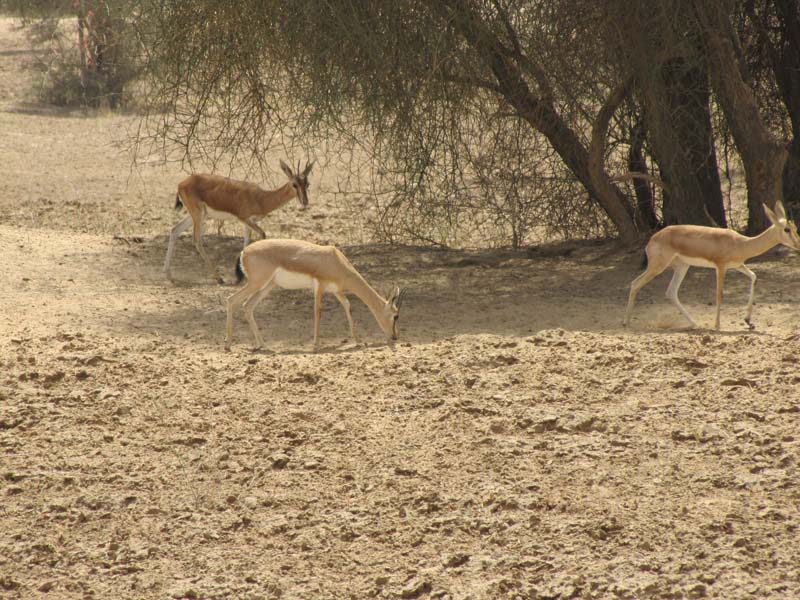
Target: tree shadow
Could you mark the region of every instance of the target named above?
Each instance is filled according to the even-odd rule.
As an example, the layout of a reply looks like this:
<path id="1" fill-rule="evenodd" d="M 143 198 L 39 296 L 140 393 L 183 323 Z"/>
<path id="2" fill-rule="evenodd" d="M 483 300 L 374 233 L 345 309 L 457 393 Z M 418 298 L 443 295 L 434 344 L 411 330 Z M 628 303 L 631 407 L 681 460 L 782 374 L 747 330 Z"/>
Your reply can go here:
<path id="1" fill-rule="evenodd" d="M 529 336 L 546 329 L 628 333 L 641 335 L 687 333 L 676 310 L 672 328 L 651 327 L 648 320 L 653 310 L 672 309 L 664 295 L 671 271 L 661 275 L 642 290 L 631 329 L 621 327 L 630 283 L 640 272 L 641 252 L 626 250 L 614 242 L 592 241 L 557 244 L 517 250 L 451 250 L 411 246 L 368 245 L 340 247 L 357 269 L 378 292 L 384 294 L 396 284 L 405 290 L 399 324 L 402 342 L 425 343 L 457 335 L 492 334 L 506 336 Z M 117 325 L 166 337 L 222 345 L 225 326 L 225 299 L 236 290 L 234 267 L 241 248 L 241 237 L 204 235 L 205 248 L 227 283 L 220 286 L 210 278 L 189 236 L 182 236 L 176 245 L 172 283 L 161 273 L 168 236 L 138 238 L 141 242 L 121 245 L 115 255 L 129 258 L 121 268 L 120 260 L 106 260 L 107 277 L 112 278 L 120 268 L 138 273 L 141 284 L 162 294 L 157 307 L 130 308 L 123 316 L 116 315 Z M 310 352 L 313 333 L 313 295 L 307 290 L 275 290 L 257 307 L 256 316 L 269 351 L 273 346 L 283 352 Z M 321 339 L 324 353 L 354 351 L 341 344 L 350 337 L 345 315 L 334 297 L 326 295 L 322 316 Z M 686 305 L 714 303 L 713 270 L 692 268 L 681 291 L 681 299 Z M 367 344 L 384 344 L 383 335 L 367 308 L 358 299 L 351 300 L 358 333 Z M 744 309 L 749 280 L 736 281 L 732 276 L 726 284 L 727 311 Z M 241 313 L 235 317 L 233 346 L 253 345 L 250 330 Z"/>

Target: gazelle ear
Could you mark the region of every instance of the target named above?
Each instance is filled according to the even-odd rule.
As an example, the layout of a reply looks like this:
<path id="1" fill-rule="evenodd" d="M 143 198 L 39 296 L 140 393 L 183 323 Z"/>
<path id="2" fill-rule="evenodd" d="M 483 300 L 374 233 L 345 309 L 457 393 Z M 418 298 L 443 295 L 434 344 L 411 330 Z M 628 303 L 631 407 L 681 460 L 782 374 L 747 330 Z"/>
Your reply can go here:
<path id="1" fill-rule="evenodd" d="M 308 175 L 311 171 L 316 161 L 317 160 L 312 160 L 311 162 L 307 164 L 303 172 L 303 177 L 308 176 Z"/>
<path id="2" fill-rule="evenodd" d="M 773 224 L 777 224 L 778 220 L 778 218 L 774 212 L 765 204 L 762 204 L 763 207 L 768 218 Z"/>
<path id="3" fill-rule="evenodd" d="M 775 207 L 775 212 L 779 220 L 783 221 L 786 220 L 786 214 L 784 206 L 781 201 L 777 201 Z"/>
<path id="4" fill-rule="evenodd" d="M 395 308 L 399 310 L 401 306 L 402 302 L 402 291 L 399 287 L 397 288 L 396 289 L 396 294 L 394 300 L 394 304 Z"/>
<path id="5" fill-rule="evenodd" d="M 281 158 L 280 162 L 280 166 L 283 171 L 287 176 L 287 177 L 292 178 L 293 174 L 291 169 Z"/>

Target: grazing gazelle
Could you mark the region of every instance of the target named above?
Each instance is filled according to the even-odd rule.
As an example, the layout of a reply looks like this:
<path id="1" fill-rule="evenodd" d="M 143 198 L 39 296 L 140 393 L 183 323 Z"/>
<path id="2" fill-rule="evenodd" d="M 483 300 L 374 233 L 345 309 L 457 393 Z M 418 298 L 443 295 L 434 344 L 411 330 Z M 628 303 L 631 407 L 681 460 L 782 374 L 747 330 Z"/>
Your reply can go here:
<path id="1" fill-rule="evenodd" d="M 647 269 L 631 283 L 629 298 L 624 324 L 628 326 L 637 295 L 647 283 L 667 268 L 672 267 L 674 273 L 666 293 L 667 297 L 694 327 L 698 327 L 678 299 L 678 290 L 690 266 L 716 268 L 716 312 L 715 329 L 720 330 L 720 313 L 726 269 L 734 268 L 750 278 L 750 288 L 745 321 L 752 330 L 754 326 L 751 322 L 756 275 L 744 264 L 748 259 L 760 255 L 780 243 L 796 250 L 800 250 L 800 239 L 795 225 L 787 221 L 783 205 L 779 201 L 774 212 L 764 205 L 764 209 L 772 225 L 760 235 L 751 238 L 729 229 L 690 225 L 669 226 L 654 235 L 646 246 Z"/>
<path id="2" fill-rule="evenodd" d="M 170 235 L 164 268 L 165 275 L 171 279 L 170 267 L 176 240 L 184 230 L 193 224 L 193 238 L 195 247 L 205 262 L 212 277 L 218 277 L 202 245 L 202 227 L 206 217 L 222 220 L 238 220 L 245 225 L 245 248 L 249 241 L 249 230 L 253 230 L 263 239 L 267 236 L 263 230 L 255 221 L 263 219 L 267 214 L 281 207 L 293 198 L 298 197 L 303 211 L 308 205 L 308 176 L 315 162 L 308 163 L 302 173 L 298 164 L 297 171 L 293 173 L 291 168 L 281 160 L 280 166 L 290 181 L 278 189 L 267 191 L 252 183 L 235 180 L 216 175 L 194 174 L 179 183 L 176 198 L 176 210 L 183 203 L 189 214 L 174 227 Z"/>
<path id="3" fill-rule="evenodd" d="M 246 275 L 247 284 L 227 299 L 227 315 L 225 348 L 229 349 L 231 345 L 234 313 L 244 302 L 244 312 L 254 336 L 256 348 L 261 348 L 264 342 L 254 317 L 254 309 L 274 287 L 289 289 L 313 289 L 315 298 L 314 313 L 314 347 L 318 348 L 319 338 L 321 306 L 324 292 L 333 293 L 342 305 L 348 318 L 352 339 L 356 340 L 355 327 L 346 293 L 353 293 L 363 301 L 373 314 L 382 331 L 394 341 L 398 338 L 397 322 L 400 304 L 400 289 L 396 287 L 388 300 L 379 295 L 356 270 L 343 253 L 333 246 L 322 246 L 304 241 L 288 239 L 270 239 L 253 243 L 242 251 L 237 266 L 239 282 Z"/>

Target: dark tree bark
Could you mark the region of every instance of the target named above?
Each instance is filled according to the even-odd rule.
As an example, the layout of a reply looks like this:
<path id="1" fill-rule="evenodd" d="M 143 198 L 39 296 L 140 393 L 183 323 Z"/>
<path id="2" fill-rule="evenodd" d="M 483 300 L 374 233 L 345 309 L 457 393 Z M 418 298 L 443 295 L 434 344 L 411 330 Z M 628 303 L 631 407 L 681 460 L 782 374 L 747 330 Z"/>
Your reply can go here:
<path id="1" fill-rule="evenodd" d="M 651 149 L 669 191 L 665 194 L 663 217 L 665 224 L 686 223 L 709 224 L 708 212 L 720 226 L 726 222 L 711 125 L 708 70 L 703 51 L 696 39 L 696 22 L 683 2 L 640 5 L 635 11 L 622 11 L 617 15 L 628 43 L 625 57 L 636 75 L 638 96 L 643 107 Z"/>
<path id="2" fill-rule="evenodd" d="M 748 196 L 748 233 L 752 235 L 763 231 L 769 225 L 761 203 L 771 207 L 783 199 L 783 172 L 788 154 L 785 144 L 776 139 L 765 125 L 750 87 L 745 83 L 740 70 L 740 61 L 735 49 L 734 30 L 724 0 L 694 0 L 695 9 L 701 28 L 704 42 L 708 56 L 712 85 L 720 105 L 724 113 L 744 165 Z"/>
<path id="3" fill-rule="evenodd" d="M 789 115 L 792 133 L 792 140 L 789 146 L 789 154 L 784 170 L 783 193 L 787 211 L 793 220 L 800 220 L 800 0 L 774 0 L 778 20 L 777 43 L 773 44 L 762 27 L 756 25 L 763 42 L 767 48 L 780 95 Z"/>
<path id="4" fill-rule="evenodd" d="M 636 214 L 637 222 L 642 229 L 651 230 L 658 228 L 660 224 L 655 211 L 655 200 L 648 182 L 636 177 L 633 181 L 634 192 L 636 196 Z M 646 139 L 646 129 L 642 119 L 638 118 L 632 128 L 630 135 L 630 145 L 628 155 L 628 168 L 630 172 L 647 173 L 648 167 L 644 152 L 644 143 Z"/>
<path id="5" fill-rule="evenodd" d="M 710 95 L 707 65 L 701 51 L 693 52 L 689 60 L 679 58 L 665 64 L 662 70 L 669 98 L 670 115 L 677 138 L 693 168 L 691 175 L 696 179 L 700 196 L 692 199 L 694 203 L 704 206 L 718 226 L 725 227 L 727 223 L 722 194 L 710 115 Z M 691 191 L 697 192 L 692 184 Z"/>

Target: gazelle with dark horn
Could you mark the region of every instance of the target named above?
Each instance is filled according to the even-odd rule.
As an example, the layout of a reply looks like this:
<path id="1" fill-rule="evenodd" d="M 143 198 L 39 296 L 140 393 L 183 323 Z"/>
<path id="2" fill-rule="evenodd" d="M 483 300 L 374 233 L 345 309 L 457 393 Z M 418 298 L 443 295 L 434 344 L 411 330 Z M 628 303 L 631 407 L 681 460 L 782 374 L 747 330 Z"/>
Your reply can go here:
<path id="1" fill-rule="evenodd" d="M 356 340 L 355 326 L 346 294 L 351 293 L 360 298 L 371 311 L 382 331 L 392 340 L 398 339 L 398 322 L 401 293 L 396 287 L 390 297 L 385 299 L 372 288 L 353 266 L 341 251 L 333 246 L 321 246 L 305 241 L 286 239 L 271 239 L 256 242 L 243 250 L 237 263 L 237 272 L 240 281 L 246 275 L 247 284 L 228 298 L 225 348 L 229 350 L 232 338 L 234 312 L 243 304 L 245 316 L 253 333 L 256 348 L 261 348 L 264 342 L 254 317 L 254 310 L 273 288 L 278 287 L 286 289 L 312 289 L 314 293 L 314 348 L 319 346 L 320 321 L 323 294 L 328 291 L 335 296 L 344 308 L 349 323 L 352 339 Z"/>
<path id="2" fill-rule="evenodd" d="M 175 226 L 170 234 L 164 268 L 165 275 L 171 279 L 171 263 L 176 239 L 192 224 L 194 245 L 205 262 L 210 274 L 216 279 L 217 274 L 204 249 L 202 242 L 203 222 L 208 217 L 220 220 L 238 220 L 245 225 L 244 247 L 249 243 L 250 229 L 263 239 L 267 236 L 264 231 L 256 222 L 297 196 L 304 211 L 308 205 L 308 176 L 314 165 L 314 161 L 307 164 L 301 173 L 299 163 L 295 172 L 281 160 L 280 165 L 289 181 L 278 189 L 267 191 L 252 183 L 235 180 L 217 175 L 197 174 L 191 175 L 179 183 L 176 198 L 176 209 L 185 206 L 189 214 Z"/>
<path id="3" fill-rule="evenodd" d="M 667 297 L 695 328 L 697 325 L 678 299 L 678 290 L 690 266 L 716 268 L 716 310 L 715 329 L 720 330 L 720 314 L 725 276 L 728 269 L 736 269 L 750 278 L 750 288 L 745 321 L 752 330 L 754 326 L 751 322 L 756 276 L 744 263 L 749 259 L 759 255 L 780 244 L 800 251 L 800 239 L 795 225 L 787 220 L 783 205 L 779 201 L 774 212 L 764 205 L 766 213 L 772 225 L 758 236 L 748 237 L 728 229 L 690 225 L 669 226 L 655 234 L 646 246 L 647 269 L 631 283 L 629 298 L 624 324 L 628 326 L 638 292 L 652 279 L 669 267 L 675 271 L 666 293 Z"/>

